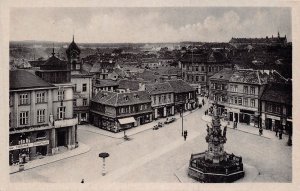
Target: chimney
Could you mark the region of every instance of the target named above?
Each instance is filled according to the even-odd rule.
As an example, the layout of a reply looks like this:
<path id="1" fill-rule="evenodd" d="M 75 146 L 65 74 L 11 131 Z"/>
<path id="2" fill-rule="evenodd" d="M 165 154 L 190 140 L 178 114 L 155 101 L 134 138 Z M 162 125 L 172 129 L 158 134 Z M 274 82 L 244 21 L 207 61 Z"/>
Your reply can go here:
<path id="1" fill-rule="evenodd" d="M 139 82 L 139 87 L 138 91 L 145 91 L 145 84 L 141 82 Z"/>

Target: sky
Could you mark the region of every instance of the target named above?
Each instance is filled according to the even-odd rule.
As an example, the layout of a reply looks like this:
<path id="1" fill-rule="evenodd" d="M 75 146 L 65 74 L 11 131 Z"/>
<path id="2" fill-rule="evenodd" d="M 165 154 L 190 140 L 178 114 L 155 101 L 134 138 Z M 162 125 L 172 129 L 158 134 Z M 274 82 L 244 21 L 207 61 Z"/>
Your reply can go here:
<path id="1" fill-rule="evenodd" d="M 256 37 L 277 36 L 278 31 L 283 37 L 285 34 L 290 42 L 292 37 L 291 8 L 249 8 L 243 7 L 239 8 L 235 7 L 179 7 L 167 8 L 161 7 L 159 8 L 12 8 L 10 11 L 10 40 L 14 41 L 29 40 L 66 42 L 71 41 L 74 32 L 76 42 L 83 43 L 140 43 L 163 42 L 197 41 L 208 42 L 227 42 L 233 37 Z"/>

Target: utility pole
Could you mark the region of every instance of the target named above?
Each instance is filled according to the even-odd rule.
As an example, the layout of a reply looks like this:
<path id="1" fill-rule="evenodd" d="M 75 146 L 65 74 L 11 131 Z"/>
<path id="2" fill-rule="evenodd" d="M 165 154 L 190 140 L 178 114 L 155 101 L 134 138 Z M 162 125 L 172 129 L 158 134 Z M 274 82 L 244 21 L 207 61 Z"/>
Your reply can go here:
<path id="1" fill-rule="evenodd" d="M 183 135 L 183 105 L 181 111 L 182 124 L 182 137 Z"/>

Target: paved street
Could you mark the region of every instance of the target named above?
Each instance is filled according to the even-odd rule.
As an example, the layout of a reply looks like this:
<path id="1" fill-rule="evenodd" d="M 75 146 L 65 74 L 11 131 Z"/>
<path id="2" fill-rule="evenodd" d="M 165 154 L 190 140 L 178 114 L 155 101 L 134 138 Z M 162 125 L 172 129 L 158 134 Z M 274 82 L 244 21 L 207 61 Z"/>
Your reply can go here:
<path id="1" fill-rule="evenodd" d="M 181 119 L 176 120 L 175 122 L 155 131 L 150 129 L 134 135 L 130 136 L 131 141 L 109 137 L 81 129 L 78 131 L 79 141 L 91 147 L 89 152 L 53 163 L 10 175 L 11 181 L 16 182 L 79 182 L 84 178 L 86 182 L 102 181 L 131 183 L 138 182 L 177 182 L 179 181 L 174 174 L 175 171 L 188 163 L 191 153 L 201 152 L 207 149 L 207 145 L 204 138 L 206 134 L 206 123 L 201 118 L 207 106 L 188 115 L 184 118 L 184 129 L 188 130 L 188 136 L 186 142 L 181 135 Z M 255 179 L 256 182 L 291 182 L 292 178 L 292 147 L 286 146 L 286 139 L 280 141 L 275 137 L 270 139 L 247 133 L 235 130 L 229 128 L 227 134 L 228 140 L 225 146 L 225 150 L 230 153 L 232 152 L 243 157 L 243 162 L 248 165 L 254 166 L 261 173 Z M 106 160 L 106 167 L 107 173 L 104 177 L 101 175 L 102 165 L 102 159 L 98 158 L 99 152 L 107 152 L 111 155 Z"/>

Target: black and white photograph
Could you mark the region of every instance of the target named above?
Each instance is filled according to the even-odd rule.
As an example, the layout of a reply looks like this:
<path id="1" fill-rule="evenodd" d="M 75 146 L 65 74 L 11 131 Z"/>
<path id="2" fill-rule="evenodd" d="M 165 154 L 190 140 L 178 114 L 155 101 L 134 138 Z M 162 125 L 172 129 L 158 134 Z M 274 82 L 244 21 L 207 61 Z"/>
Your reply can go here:
<path id="1" fill-rule="evenodd" d="M 293 42 L 293 27 L 292 6 L 161 6 L 103 7 L 69 6 L 41 7 L 9 7 L 9 60 L 7 71 L 9 75 L 9 105 L 5 106 L 9 124 L 1 126 L 8 131 L 6 154 L 10 185 L 21 183 L 50 183 L 83 185 L 88 184 L 108 184 L 112 183 L 129 184 L 143 183 L 209 185 L 217 183 L 229 183 L 241 186 L 245 183 L 294 183 L 293 156 L 294 145 L 293 102 L 293 70 L 297 70 L 293 58 L 294 49 Z"/>

